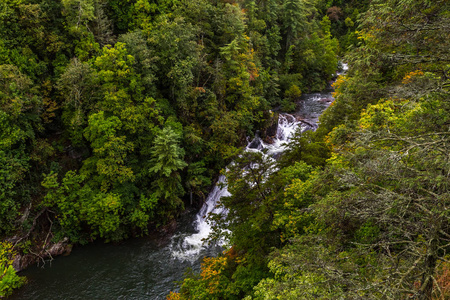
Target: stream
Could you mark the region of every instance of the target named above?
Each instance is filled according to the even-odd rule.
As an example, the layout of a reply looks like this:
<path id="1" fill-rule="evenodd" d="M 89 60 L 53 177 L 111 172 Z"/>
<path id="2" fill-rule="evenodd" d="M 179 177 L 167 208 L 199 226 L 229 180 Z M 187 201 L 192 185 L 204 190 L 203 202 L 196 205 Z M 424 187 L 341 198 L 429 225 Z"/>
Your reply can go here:
<path id="1" fill-rule="evenodd" d="M 19 274 L 28 278 L 28 284 L 13 294 L 9 299 L 165 299 L 169 292 L 177 290 L 177 281 L 181 281 L 186 270 L 190 268 L 194 271 L 199 271 L 202 257 L 217 255 L 221 250 L 220 246 L 207 247 L 203 244 L 202 239 L 207 237 L 212 227 L 203 217 L 216 208 L 219 198 L 228 194 L 227 188 L 221 189 L 216 186 L 210 193 L 205 204 L 198 213 L 192 212 L 185 214 L 178 222 L 178 227 L 173 236 L 162 240 L 153 236 L 130 239 L 118 244 L 107 244 L 98 242 L 81 247 L 75 247 L 70 255 L 66 257 L 58 257 L 52 261 L 48 261 L 37 266 L 31 267 Z M 280 113 L 277 135 L 271 144 L 267 144 L 258 138 L 253 139 L 247 147 L 248 151 L 260 151 L 265 148 L 268 155 L 275 155 L 284 150 L 284 144 L 300 125 L 302 130 L 315 130 L 320 115 L 332 102 L 331 89 L 319 93 L 302 95 L 297 111 L 293 114 Z M 218 179 L 223 181 L 224 177 Z"/>

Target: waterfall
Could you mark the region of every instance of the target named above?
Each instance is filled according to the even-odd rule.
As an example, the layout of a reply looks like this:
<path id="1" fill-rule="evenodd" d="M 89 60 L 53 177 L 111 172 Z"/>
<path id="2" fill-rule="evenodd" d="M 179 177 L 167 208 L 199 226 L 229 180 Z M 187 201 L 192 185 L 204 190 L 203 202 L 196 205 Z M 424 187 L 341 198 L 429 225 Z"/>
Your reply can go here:
<path id="1" fill-rule="evenodd" d="M 347 73 L 349 67 L 347 63 L 341 62 L 342 68 L 342 69 L 339 73 L 338 71 L 336 75 L 343 75 Z"/>
<path id="2" fill-rule="evenodd" d="M 225 176 L 221 175 L 217 183 L 209 194 L 204 204 L 196 216 L 194 223 L 195 228 L 198 232 L 187 236 L 179 235 L 172 236 L 171 251 L 173 257 L 184 260 L 190 260 L 194 261 L 199 255 L 201 250 L 206 248 L 207 246 L 204 241 L 209 235 L 212 229 L 210 222 L 207 218 L 210 213 L 221 214 L 226 213 L 223 207 L 218 207 L 219 200 L 223 197 L 231 195 L 228 191 L 226 185 L 221 189 L 221 183 L 225 183 Z"/>
<path id="3" fill-rule="evenodd" d="M 266 153 L 266 155 L 271 156 L 275 158 L 285 150 L 287 146 L 287 142 L 292 138 L 299 127 L 300 127 L 302 132 L 309 129 L 314 129 L 316 128 L 302 121 L 298 120 L 294 115 L 284 113 L 279 115 L 277 128 L 277 132 L 275 136 L 270 143 L 266 143 L 257 137 L 247 146 L 246 151 L 258 151 Z"/>
<path id="4" fill-rule="evenodd" d="M 227 214 L 223 207 L 217 207 L 221 197 L 231 196 L 227 189 L 225 176 L 220 175 L 218 182 L 209 194 L 202 208 L 197 214 L 194 222 L 194 226 L 197 232 L 189 235 L 184 235 L 180 234 L 172 237 L 171 248 L 172 257 L 182 260 L 187 260 L 194 261 L 199 258 L 201 250 L 206 250 L 208 246 L 204 241 L 212 231 L 212 227 L 208 219 L 209 213 L 222 214 Z M 292 138 L 299 126 L 302 132 L 309 129 L 316 129 L 310 124 L 305 123 L 299 120 L 293 115 L 284 113 L 279 115 L 277 130 L 276 134 L 271 143 L 265 143 L 258 135 L 248 144 L 245 151 L 252 151 L 263 152 L 268 156 L 276 158 L 286 149 L 288 140 Z"/>

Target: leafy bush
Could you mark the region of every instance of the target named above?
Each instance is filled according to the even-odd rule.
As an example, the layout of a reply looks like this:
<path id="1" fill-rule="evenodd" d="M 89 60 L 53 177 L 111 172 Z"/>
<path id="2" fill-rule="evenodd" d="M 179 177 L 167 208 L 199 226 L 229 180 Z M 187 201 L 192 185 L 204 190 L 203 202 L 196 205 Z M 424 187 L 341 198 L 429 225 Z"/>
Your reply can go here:
<path id="1" fill-rule="evenodd" d="M 12 294 L 13 290 L 20 287 L 25 283 L 26 279 L 17 275 L 12 265 L 14 257 L 14 252 L 11 244 L 7 242 L 2 242 L 0 245 L 0 298 L 8 296 Z"/>

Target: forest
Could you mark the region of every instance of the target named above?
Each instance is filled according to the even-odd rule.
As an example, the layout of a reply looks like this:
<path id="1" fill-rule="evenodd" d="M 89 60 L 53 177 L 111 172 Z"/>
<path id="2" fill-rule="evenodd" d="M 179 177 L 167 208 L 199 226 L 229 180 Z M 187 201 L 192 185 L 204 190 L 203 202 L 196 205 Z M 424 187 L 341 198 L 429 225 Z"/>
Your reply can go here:
<path id="1" fill-rule="evenodd" d="M 56 244 L 83 245 L 94 241 L 115 242 L 160 230 L 178 218 L 187 207 L 200 207 L 221 171 L 226 174 L 230 195 L 220 203 L 229 211 L 225 218 L 213 215 L 215 229 L 210 241 L 227 238 L 229 245 L 220 256 L 204 258 L 201 273 L 187 273 L 178 292 L 169 293 L 167 299 L 447 299 L 450 295 L 450 198 L 450 54 L 450 3 L 445 0 L 12 0 L 0 2 L 0 241 L 0 297 L 8 296 L 27 280 L 15 271 L 18 256 L 39 260 Z M 335 102 L 321 115 L 319 129 L 297 134 L 277 163 L 260 154 L 241 151 L 248 137 L 271 126 L 277 111 L 293 111 L 302 94 L 322 91 L 333 80 Z M 349 65 L 348 73 L 335 78 L 340 59 Z"/>

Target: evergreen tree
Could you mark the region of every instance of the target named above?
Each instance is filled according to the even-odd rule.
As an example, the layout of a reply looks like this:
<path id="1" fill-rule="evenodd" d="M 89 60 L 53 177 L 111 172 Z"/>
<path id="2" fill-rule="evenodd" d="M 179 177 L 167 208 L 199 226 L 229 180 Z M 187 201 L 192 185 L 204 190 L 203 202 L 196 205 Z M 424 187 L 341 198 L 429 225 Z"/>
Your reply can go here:
<path id="1" fill-rule="evenodd" d="M 155 187 L 155 196 L 162 202 L 164 206 L 168 206 L 169 212 L 168 211 L 169 217 L 172 213 L 170 210 L 184 205 L 179 196 L 183 195 L 184 191 L 181 182 L 180 170 L 188 166 L 184 160 L 184 151 L 179 145 L 179 136 L 174 130 L 169 127 L 165 127 L 155 138 L 155 142 L 151 150 L 151 154 L 152 158 L 149 162 L 149 173 L 154 174 L 156 178 L 152 185 Z"/>

